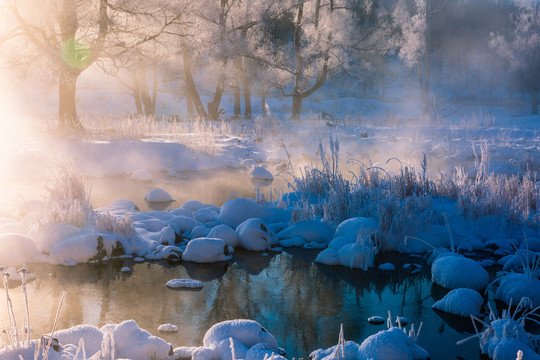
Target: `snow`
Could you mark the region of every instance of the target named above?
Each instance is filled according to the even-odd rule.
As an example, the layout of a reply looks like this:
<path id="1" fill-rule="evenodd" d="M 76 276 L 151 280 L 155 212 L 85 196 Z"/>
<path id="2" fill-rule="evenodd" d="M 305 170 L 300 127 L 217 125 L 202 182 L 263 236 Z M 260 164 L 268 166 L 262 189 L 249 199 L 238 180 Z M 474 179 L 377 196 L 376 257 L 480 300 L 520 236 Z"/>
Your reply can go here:
<path id="1" fill-rule="evenodd" d="M 315 220 L 303 220 L 295 223 L 287 228 L 282 230 L 277 234 L 277 238 L 281 241 L 281 240 L 299 237 L 308 243 L 321 243 L 326 244 L 324 247 L 331 241 L 333 233 L 332 229 L 328 225 L 323 222 Z"/>
<path id="2" fill-rule="evenodd" d="M 197 280 L 187 279 L 173 279 L 169 281 L 168 281 L 166 285 L 168 287 L 174 289 L 184 288 L 199 289 L 203 287 L 204 286 L 202 282 Z"/>
<path id="3" fill-rule="evenodd" d="M 226 321 L 213 325 L 206 333 L 203 339 L 203 343 L 205 347 L 215 347 L 223 340 L 227 340 L 232 337 L 248 348 L 260 343 L 266 343 L 278 350 L 278 345 L 274 336 L 265 329 L 256 321 L 244 319 L 234 320 Z"/>
<path id="4" fill-rule="evenodd" d="M 479 316 L 481 308 L 484 302 L 484 300 L 481 294 L 474 290 L 466 288 L 460 288 L 458 289 L 453 289 L 440 300 L 436 302 L 432 305 L 432 308 L 437 310 L 464 317 L 468 317 L 471 315 Z"/>
<path id="5" fill-rule="evenodd" d="M 241 223 L 237 228 L 237 232 L 240 240 L 240 244 L 244 249 L 252 251 L 263 251 L 269 249 L 271 245 L 275 242 L 275 236 L 262 219 L 252 218 Z"/>
<path id="6" fill-rule="evenodd" d="M 343 348 L 344 357 L 339 357 L 332 355 L 336 349 L 337 345 L 325 350 L 320 349 L 315 351 L 310 354 L 311 360 L 333 360 L 339 358 L 346 360 L 366 360 L 370 359 L 393 360 L 426 360 L 430 358 L 429 353 L 418 345 L 402 330 L 396 327 L 381 331 L 367 338 L 359 345 L 352 341 L 345 341 Z"/>
<path id="7" fill-rule="evenodd" d="M 175 325 L 167 323 L 168 324 L 162 324 L 158 327 L 158 331 L 161 332 L 178 332 L 178 327 Z"/>
<path id="8" fill-rule="evenodd" d="M 373 218 L 356 217 L 348 219 L 339 224 L 335 231 L 334 238 L 339 237 L 343 237 L 351 239 L 355 242 L 357 238 L 363 238 L 379 230 L 378 222 Z"/>
<path id="9" fill-rule="evenodd" d="M 150 181 L 154 180 L 152 173 L 145 169 L 137 169 L 132 173 L 131 178 L 132 180 L 141 181 Z"/>
<path id="10" fill-rule="evenodd" d="M 28 237 L 18 234 L 12 234 L 8 233 L 6 234 L 0 234 L 0 264 L 3 266 L 15 266 L 25 264 L 32 261 L 39 261 L 39 253 L 33 241 Z"/>
<path id="11" fill-rule="evenodd" d="M 385 264 L 380 264 L 378 267 L 379 270 L 386 271 L 393 271 L 395 270 L 395 266 L 391 263 L 383 263 Z"/>
<path id="12" fill-rule="evenodd" d="M 489 274 L 479 263 L 471 259 L 456 255 L 452 254 L 440 257 L 432 263 L 432 281 L 437 284 L 448 289 L 468 288 L 479 291 L 485 289 L 489 283 Z"/>
<path id="13" fill-rule="evenodd" d="M 227 225 L 233 228 L 235 228 L 243 222 L 251 218 L 261 218 L 265 223 L 272 224 L 270 223 L 288 222 L 291 218 L 290 212 L 281 209 L 261 206 L 252 200 L 248 199 L 238 198 L 236 199 L 228 200 L 222 207 L 219 215 L 217 219 L 220 223 Z"/>
<path id="14" fill-rule="evenodd" d="M 273 176 L 268 170 L 264 168 L 259 166 L 255 166 L 250 172 L 251 176 L 255 179 L 268 181 L 273 180 Z"/>
<path id="15" fill-rule="evenodd" d="M 131 267 L 125 266 L 126 267 L 122 267 L 120 271 L 126 273 L 131 272 L 134 270 Z"/>
<path id="16" fill-rule="evenodd" d="M 540 280 L 536 278 L 532 278 L 526 274 L 516 273 L 510 273 L 512 274 L 504 275 L 501 277 L 499 286 L 495 294 L 495 299 L 502 301 L 507 304 L 517 305 L 522 298 L 526 297 L 531 300 L 533 307 L 540 306 Z"/>
<path id="17" fill-rule="evenodd" d="M 237 232 L 229 226 L 223 224 L 213 227 L 208 234 L 203 235 L 212 238 L 219 238 L 225 241 L 225 243 L 229 245 L 234 248 L 240 245 L 240 239 Z"/>
<path id="18" fill-rule="evenodd" d="M 199 263 L 210 263 L 232 260 L 231 250 L 224 240 L 215 238 L 197 238 L 192 240 L 187 244 L 185 252 L 182 255 L 182 261 L 189 261 Z"/>
<path id="19" fill-rule="evenodd" d="M 201 209 L 205 208 L 205 204 L 197 200 L 190 200 L 185 202 L 184 202 L 181 207 L 181 209 L 184 209 L 193 212 L 197 211 Z"/>
<path id="20" fill-rule="evenodd" d="M 175 201 L 166 191 L 160 188 L 154 188 L 144 196 L 144 199 L 148 202 L 153 203 L 153 202 L 157 203 L 164 202 L 171 202 Z"/>
<path id="21" fill-rule="evenodd" d="M 530 347 L 531 345 L 530 340 L 522 325 L 512 318 L 495 319 L 480 335 L 479 339 L 481 352 L 496 360 L 515 360 L 518 349 L 524 351 L 524 359 L 528 359 L 539 360 L 540 356 L 533 351 Z"/>

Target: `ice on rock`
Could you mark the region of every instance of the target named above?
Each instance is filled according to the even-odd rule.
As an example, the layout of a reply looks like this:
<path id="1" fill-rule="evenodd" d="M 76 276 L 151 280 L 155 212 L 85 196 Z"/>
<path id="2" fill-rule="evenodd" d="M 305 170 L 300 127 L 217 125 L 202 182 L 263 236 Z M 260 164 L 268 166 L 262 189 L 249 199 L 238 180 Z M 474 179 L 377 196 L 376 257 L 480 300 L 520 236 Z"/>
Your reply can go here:
<path id="1" fill-rule="evenodd" d="M 270 246 L 275 241 L 274 234 L 271 233 L 268 227 L 262 219 L 253 218 L 245 221 L 237 226 L 237 232 L 240 240 L 240 244 L 244 249 L 252 251 L 262 251 L 267 250 Z"/>
<path id="2" fill-rule="evenodd" d="M 464 317 L 468 317 L 472 315 L 478 316 L 484 301 L 482 295 L 475 290 L 466 288 L 452 289 L 449 293 L 440 300 L 433 304 L 432 308 L 437 310 Z"/>
<path id="3" fill-rule="evenodd" d="M 210 238 L 218 238 L 223 239 L 226 243 L 234 248 L 240 245 L 240 239 L 237 232 L 229 226 L 223 224 L 212 228 L 209 233 L 204 235 Z"/>
<path id="4" fill-rule="evenodd" d="M 131 180 L 142 181 L 150 181 L 154 180 L 152 173 L 145 169 L 138 169 L 133 172 L 131 176 Z"/>
<path id="5" fill-rule="evenodd" d="M 160 188 L 154 188 L 144 196 L 145 201 L 149 202 L 150 203 L 171 202 L 175 201 L 166 191 Z"/>
<path id="6" fill-rule="evenodd" d="M 511 304 L 516 305 L 522 298 L 526 297 L 530 299 L 533 307 L 540 306 L 540 280 L 536 278 L 532 278 L 525 274 L 519 273 L 515 273 L 506 275 L 501 278 L 499 286 L 495 294 L 495 299 L 502 301 L 507 304 Z"/>
<path id="7" fill-rule="evenodd" d="M 225 224 L 233 228 L 235 228 L 247 219 L 254 218 L 260 218 L 266 223 L 271 224 L 269 223 L 289 222 L 291 218 L 291 214 L 289 211 L 276 208 L 266 207 L 258 204 L 252 200 L 248 199 L 237 198 L 237 199 L 228 200 L 222 207 L 219 215 L 217 219 L 220 223 Z"/>
<path id="8" fill-rule="evenodd" d="M 259 166 L 255 166 L 250 172 L 250 175 L 255 179 L 261 180 L 265 180 L 269 181 L 273 179 L 273 175 L 267 170 L 264 168 Z"/>
<path id="9" fill-rule="evenodd" d="M 0 234 L 0 264 L 4 266 L 15 266 L 25 264 L 37 260 L 40 255 L 33 241 L 28 237 L 18 234 L 8 234 Z"/>
<path id="10" fill-rule="evenodd" d="M 489 274 L 479 263 L 471 259 L 456 255 L 447 255 L 438 258 L 432 265 L 432 281 L 437 284 L 448 289 L 468 288 L 479 291 L 485 289 L 489 283 Z"/>
<path id="11" fill-rule="evenodd" d="M 232 249 L 226 244 L 224 240 L 215 238 L 197 238 L 192 240 L 187 244 L 185 252 L 182 255 L 182 260 L 200 263 L 210 263 L 232 260 L 232 254 L 231 256 Z"/>
<path id="12" fill-rule="evenodd" d="M 331 241 L 333 233 L 332 229 L 325 223 L 320 221 L 312 220 L 304 220 L 296 223 L 279 232 L 277 236 L 279 240 L 288 239 L 296 237 L 301 237 L 305 242 L 310 243 L 323 243 L 327 244 Z"/>
<path id="13" fill-rule="evenodd" d="M 158 327 L 158 331 L 161 332 L 178 332 L 178 327 L 175 325 L 167 323 L 168 324 L 162 324 Z"/>
<path id="14" fill-rule="evenodd" d="M 168 288 L 175 289 L 186 288 L 195 289 L 199 289 L 204 287 L 202 286 L 204 286 L 202 282 L 198 280 L 186 279 L 173 279 L 169 281 L 168 281 L 166 285 Z"/>
<path id="15" fill-rule="evenodd" d="M 169 359 L 173 354 L 172 346 L 163 339 L 153 336 L 145 330 L 139 328 L 138 324 L 133 320 L 128 320 L 116 325 L 106 325 L 101 330 L 105 335 L 108 331 L 112 331 L 114 339 L 115 354 L 117 358 L 123 358 L 135 360 L 160 359 Z"/>
<path id="16" fill-rule="evenodd" d="M 181 207 L 183 209 L 190 210 L 188 211 L 195 212 L 201 209 L 205 208 L 205 204 L 202 203 L 202 202 L 195 200 L 191 200 L 184 202 Z"/>

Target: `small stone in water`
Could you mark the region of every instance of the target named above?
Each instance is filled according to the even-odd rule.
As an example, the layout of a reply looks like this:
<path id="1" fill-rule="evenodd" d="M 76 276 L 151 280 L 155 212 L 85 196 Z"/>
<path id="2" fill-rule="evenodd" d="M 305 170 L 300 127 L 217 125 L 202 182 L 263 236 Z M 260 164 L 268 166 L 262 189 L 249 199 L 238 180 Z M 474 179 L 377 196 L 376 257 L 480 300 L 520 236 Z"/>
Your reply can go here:
<path id="1" fill-rule="evenodd" d="M 197 289 L 201 289 L 203 288 L 203 284 L 201 281 L 188 279 L 173 279 L 169 281 L 168 281 L 166 285 L 169 288 L 175 289 L 186 288 Z"/>
<path id="2" fill-rule="evenodd" d="M 396 317 L 396 325 L 402 324 L 400 325 L 402 326 L 406 326 L 408 323 L 408 319 L 405 317 L 398 317 L 400 316 Z"/>
<path id="3" fill-rule="evenodd" d="M 162 324 L 158 327 L 158 331 L 163 332 L 178 332 L 178 327 L 172 324 Z"/>
<path id="4" fill-rule="evenodd" d="M 121 270 L 121 272 L 132 272 L 132 268 L 125 266 L 127 267 L 123 267 Z"/>
<path id="5" fill-rule="evenodd" d="M 385 323 L 385 319 L 383 317 L 379 316 L 373 316 L 369 318 L 368 317 L 368 322 L 371 324 L 375 325 L 379 325 Z"/>

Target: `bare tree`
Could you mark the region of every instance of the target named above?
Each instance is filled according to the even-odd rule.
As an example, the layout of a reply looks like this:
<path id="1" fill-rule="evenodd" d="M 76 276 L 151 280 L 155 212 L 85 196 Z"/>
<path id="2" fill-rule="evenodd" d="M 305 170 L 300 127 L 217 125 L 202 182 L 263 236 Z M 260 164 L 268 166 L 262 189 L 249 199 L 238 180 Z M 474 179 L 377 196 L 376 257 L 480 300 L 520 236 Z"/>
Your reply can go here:
<path id="1" fill-rule="evenodd" d="M 505 35 L 499 34 L 493 34 L 489 45 L 498 50 L 499 54 L 504 58 L 510 62 L 512 68 L 517 74 L 522 83 L 531 95 L 531 114 L 538 115 L 539 100 L 538 95 L 540 88 L 540 2 L 536 0 L 513 0 L 515 8 L 512 18 L 513 28 L 511 32 Z"/>

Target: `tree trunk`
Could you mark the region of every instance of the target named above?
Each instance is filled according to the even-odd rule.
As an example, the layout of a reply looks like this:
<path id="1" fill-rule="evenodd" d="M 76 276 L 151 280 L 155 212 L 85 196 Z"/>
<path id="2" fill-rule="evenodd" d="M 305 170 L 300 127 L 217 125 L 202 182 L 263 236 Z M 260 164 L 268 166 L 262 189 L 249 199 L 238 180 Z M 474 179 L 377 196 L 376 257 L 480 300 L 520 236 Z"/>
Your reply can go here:
<path id="1" fill-rule="evenodd" d="M 266 104 L 266 97 L 265 90 L 264 87 L 261 91 L 261 113 L 263 117 L 266 117 L 267 113 Z"/>
<path id="2" fill-rule="evenodd" d="M 185 95 L 187 112 L 187 117 L 191 119 L 192 118 L 194 117 L 194 113 L 195 111 L 192 97 L 190 93 L 186 87 L 185 91 Z"/>
<path id="3" fill-rule="evenodd" d="M 294 94 L 293 97 L 293 101 L 291 117 L 292 120 L 296 120 L 300 118 L 301 111 L 302 107 L 302 102 L 303 98 L 302 95 L 298 94 Z"/>
<path id="4" fill-rule="evenodd" d="M 141 99 L 140 88 L 139 82 L 136 73 L 132 73 L 133 83 L 133 95 L 135 103 L 137 114 L 137 115 L 141 116 L 144 115 Z"/>
<path id="5" fill-rule="evenodd" d="M 534 115 L 538 115 L 539 113 L 539 102 L 538 89 L 534 89 L 531 93 L 531 99 L 532 103 L 531 114 Z"/>
<path id="6" fill-rule="evenodd" d="M 72 69 L 66 69 L 61 71 L 59 83 L 59 127 L 63 130 L 68 130 L 83 131 L 84 127 L 78 118 L 76 110 L 76 103 L 75 99 L 76 89 L 76 83 L 80 72 Z"/>
<path id="7" fill-rule="evenodd" d="M 187 93 L 191 100 L 199 117 L 207 117 L 207 114 L 205 110 L 196 87 L 193 77 L 191 67 L 191 56 L 188 50 L 184 50 L 182 54 L 183 56 L 183 61 L 185 80 L 186 85 Z"/>
<path id="8" fill-rule="evenodd" d="M 234 58 L 234 65 L 235 71 L 233 91 L 234 95 L 234 116 L 240 118 L 241 116 L 241 94 L 240 87 L 242 67 L 242 59 L 239 55 Z"/>
<path id="9" fill-rule="evenodd" d="M 219 75 L 215 90 L 213 99 L 207 104 L 208 110 L 208 114 L 212 119 L 217 120 L 221 114 L 220 105 L 222 96 L 224 91 L 225 79 L 224 69 L 226 60 L 223 60 L 221 74 Z"/>

